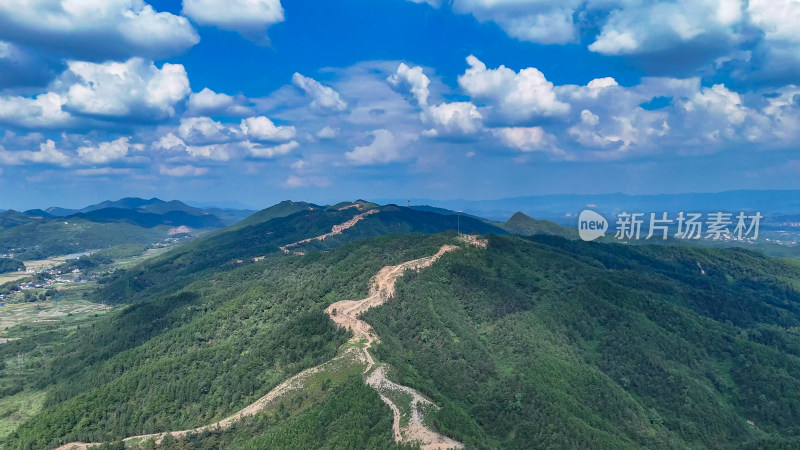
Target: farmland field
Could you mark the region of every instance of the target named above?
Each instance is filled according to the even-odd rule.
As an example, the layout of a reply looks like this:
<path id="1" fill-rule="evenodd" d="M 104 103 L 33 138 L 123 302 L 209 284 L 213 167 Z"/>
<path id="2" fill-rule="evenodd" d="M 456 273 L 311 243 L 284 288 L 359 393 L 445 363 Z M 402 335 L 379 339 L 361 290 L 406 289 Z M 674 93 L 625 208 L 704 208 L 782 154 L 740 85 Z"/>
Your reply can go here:
<path id="1" fill-rule="evenodd" d="M 3 375 L 0 379 L 0 442 L 21 423 L 38 412 L 42 407 L 47 391 L 37 388 L 31 381 L 47 364 L 56 349 L 69 337 L 110 311 L 111 307 L 83 299 L 83 293 L 94 288 L 94 283 L 84 283 L 59 288 L 57 299 L 44 302 L 28 302 L 8 304 L 0 309 L 0 368 L 3 368 Z"/>
<path id="2" fill-rule="evenodd" d="M 38 302 L 31 302 L 8 304 L 0 309 L 0 339 L 13 338 L 19 331 L 14 332 L 11 328 L 18 325 L 22 325 L 34 329 L 46 324 L 56 324 L 63 327 L 71 326 L 83 320 L 88 316 L 93 316 L 107 312 L 111 307 L 83 300 L 78 294 L 86 289 L 86 285 L 73 287 L 59 291 L 68 293 L 69 298 L 54 301 Z"/>

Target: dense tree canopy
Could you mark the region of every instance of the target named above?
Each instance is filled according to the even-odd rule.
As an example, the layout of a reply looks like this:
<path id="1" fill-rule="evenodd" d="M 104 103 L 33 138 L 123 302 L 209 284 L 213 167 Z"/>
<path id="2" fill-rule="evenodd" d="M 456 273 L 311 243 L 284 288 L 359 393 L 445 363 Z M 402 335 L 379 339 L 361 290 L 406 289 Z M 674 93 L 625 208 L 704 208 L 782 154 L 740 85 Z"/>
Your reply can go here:
<path id="1" fill-rule="evenodd" d="M 284 222 L 266 222 L 236 230 L 256 240 L 250 245 L 222 232 L 115 276 L 94 297 L 112 296 L 125 305 L 62 341 L 34 378 L 9 378 L 1 384 L 8 394 L 29 388 L 48 392 L 42 409 L 7 438 L 6 448 L 47 448 L 70 441 L 113 441 L 135 434 L 191 428 L 224 418 L 260 397 L 288 377 L 331 358 L 348 337 L 321 311 L 334 301 L 365 297 L 370 279 L 382 266 L 433 254 L 442 243 L 457 243 L 463 249 L 446 254 L 433 266 L 400 278 L 395 299 L 364 314 L 383 342 L 373 351 L 393 368 L 390 377 L 418 390 L 443 407 L 430 417 L 438 431 L 476 448 L 792 448 L 800 444 L 800 266 L 747 251 L 587 243 L 546 236 L 528 238 L 490 236 L 487 250 L 457 240 L 454 233 L 391 235 L 349 243 L 327 242 L 334 249 L 287 256 L 275 250 L 289 240 L 265 237 Z M 355 372 L 226 430 L 164 441 L 161 448 L 386 448 L 392 444 L 390 411 Z M 46 335 L 0 346 L 0 360 L 11 362 L 18 356 L 43 352 Z M 312 233 L 342 219 L 320 217 L 305 230 Z M 259 262 L 231 263 L 236 256 L 251 257 L 272 250 Z M 11 370 L 0 365 L 1 377 Z"/>

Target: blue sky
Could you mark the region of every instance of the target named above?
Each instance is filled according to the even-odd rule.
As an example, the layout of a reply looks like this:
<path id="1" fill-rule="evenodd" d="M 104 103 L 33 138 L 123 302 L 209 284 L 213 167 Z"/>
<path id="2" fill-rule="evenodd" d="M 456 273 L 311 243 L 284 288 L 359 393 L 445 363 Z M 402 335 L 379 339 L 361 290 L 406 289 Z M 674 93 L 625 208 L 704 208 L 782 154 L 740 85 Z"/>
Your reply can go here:
<path id="1" fill-rule="evenodd" d="M 144 1 L 140 0 L 7 0 L 0 5 L 0 208 L 77 206 L 125 195 L 211 202 L 237 201 L 259 208 L 286 198 L 323 202 L 360 198 L 483 199 L 553 193 L 663 193 L 800 188 L 800 34 L 800 3 L 795 0 L 681 0 L 662 2 L 623 0 L 333 0 L 327 1 L 231 0 Z"/>

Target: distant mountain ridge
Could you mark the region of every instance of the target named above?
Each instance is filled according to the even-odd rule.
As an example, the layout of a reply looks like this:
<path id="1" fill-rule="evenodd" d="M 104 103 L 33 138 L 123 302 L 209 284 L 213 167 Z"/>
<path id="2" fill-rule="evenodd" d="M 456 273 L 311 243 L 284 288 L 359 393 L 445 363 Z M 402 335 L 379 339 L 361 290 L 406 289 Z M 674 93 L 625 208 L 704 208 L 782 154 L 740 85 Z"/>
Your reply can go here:
<path id="1" fill-rule="evenodd" d="M 721 211 L 731 212 L 746 211 L 758 211 L 767 216 L 790 214 L 796 214 L 800 209 L 800 190 L 736 190 L 713 193 L 696 193 L 635 195 L 619 193 L 603 194 L 564 194 L 524 196 L 487 200 L 456 199 L 452 200 L 435 200 L 423 198 L 413 198 L 409 200 L 387 199 L 379 199 L 380 203 L 393 202 L 430 205 L 451 210 L 462 210 L 466 213 L 495 220 L 506 220 L 517 211 L 522 212 L 531 217 L 550 220 L 568 226 L 576 226 L 578 213 L 584 209 L 591 209 L 601 213 L 610 214 L 622 211 L 644 212 L 667 212 L 690 211 L 700 212 Z"/>
<path id="2" fill-rule="evenodd" d="M 31 216 L 25 213 L 19 212 L 12 209 L 11 210 L 7 210 L 0 213 L 0 230 L 11 228 L 16 226 L 25 224 L 35 219 Z"/>
<path id="3" fill-rule="evenodd" d="M 245 209 L 241 210 L 217 208 L 202 208 L 190 206 L 183 202 L 178 200 L 165 201 L 158 198 L 145 199 L 134 197 L 127 197 L 114 201 L 108 200 L 79 209 L 70 209 L 58 207 L 50 207 L 41 212 L 54 216 L 63 217 L 81 213 L 87 213 L 103 209 L 121 209 L 138 210 L 156 214 L 162 214 L 175 211 L 182 211 L 194 215 L 204 215 L 211 214 L 216 215 L 227 224 L 231 224 L 246 217 L 255 211 Z"/>
<path id="4" fill-rule="evenodd" d="M 235 223 L 250 215 L 253 211 L 215 208 L 205 209 L 189 206 L 178 200 L 166 201 L 156 198 L 147 199 L 128 197 L 114 201 L 106 201 L 79 209 L 52 207 L 45 210 L 33 209 L 22 212 L 11 210 L 0 213 L 0 251 L 16 254 L 32 259 L 102 248 L 106 246 L 132 243 L 151 244 L 168 237 L 171 229 L 182 227 L 195 230 L 219 229 Z"/>
<path id="5" fill-rule="evenodd" d="M 103 208 L 83 213 L 79 213 L 68 217 L 81 217 L 96 222 L 113 222 L 120 221 L 147 228 L 163 225 L 176 227 L 183 226 L 200 229 L 205 228 L 221 228 L 226 225 L 221 219 L 214 215 L 209 213 L 198 215 L 179 210 L 174 210 L 161 213 L 157 213 L 145 212 L 141 210 L 132 210 L 120 208 Z"/>

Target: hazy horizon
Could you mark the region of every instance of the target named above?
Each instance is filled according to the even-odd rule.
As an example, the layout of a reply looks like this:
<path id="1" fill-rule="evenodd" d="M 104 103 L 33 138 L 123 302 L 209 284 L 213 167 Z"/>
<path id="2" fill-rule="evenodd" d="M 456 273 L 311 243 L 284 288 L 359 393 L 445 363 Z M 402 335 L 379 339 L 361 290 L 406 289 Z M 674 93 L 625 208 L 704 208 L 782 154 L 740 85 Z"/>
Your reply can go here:
<path id="1" fill-rule="evenodd" d="M 323 205 L 328 205 L 360 199 L 381 204 L 388 204 L 393 203 L 404 206 L 409 200 L 413 206 L 434 206 L 447 204 L 488 202 L 535 198 L 621 196 L 633 198 L 665 196 L 690 196 L 697 195 L 710 196 L 735 193 L 743 193 L 800 192 L 800 190 L 762 189 L 737 189 L 714 192 L 688 192 L 632 194 L 621 192 L 589 193 L 565 193 L 520 195 L 505 197 L 477 199 L 465 198 L 445 198 L 441 199 L 431 198 L 413 197 L 405 199 L 397 198 L 374 198 L 367 196 L 359 196 L 351 198 L 333 198 L 322 201 L 304 198 L 284 198 L 258 205 L 245 203 L 234 200 L 207 200 L 201 201 L 189 199 L 164 197 L 156 195 L 152 197 L 146 196 L 128 195 L 121 197 L 110 198 L 100 197 L 96 200 L 80 203 L 74 201 L 70 203 L 39 205 L 23 205 L 19 207 L 10 207 L 6 205 L 0 204 L 0 210 L 13 210 L 22 211 L 36 209 L 44 210 L 54 207 L 69 209 L 78 209 L 108 201 L 115 201 L 126 198 L 158 199 L 164 201 L 180 201 L 190 206 L 205 208 L 240 209 L 260 210 L 274 205 L 283 201 L 305 202 Z"/>

